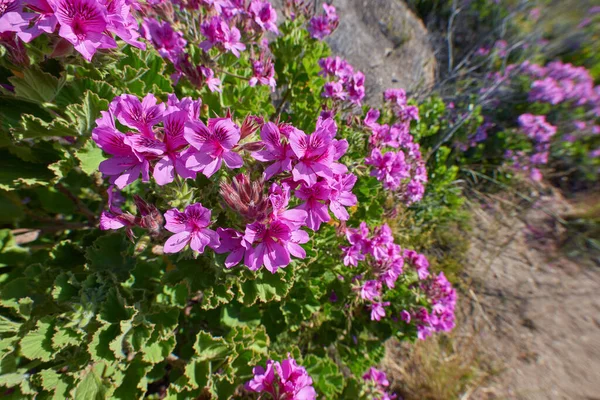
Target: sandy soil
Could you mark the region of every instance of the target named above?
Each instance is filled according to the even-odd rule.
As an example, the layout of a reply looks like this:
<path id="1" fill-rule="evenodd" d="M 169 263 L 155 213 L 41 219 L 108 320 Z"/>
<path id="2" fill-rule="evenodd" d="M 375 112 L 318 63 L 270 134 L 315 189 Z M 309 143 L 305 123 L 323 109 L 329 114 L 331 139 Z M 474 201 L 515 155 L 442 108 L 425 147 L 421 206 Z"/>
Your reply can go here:
<path id="1" fill-rule="evenodd" d="M 471 264 L 466 270 L 471 282 L 468 301 L 463 301 L 465 316 L 462 329 L 477 335 L 481 348 L 503 366 L 503 370 L 491 384 L 478 389 L 470 398 L 487 399 L 498 398 L 521 399 L 600 399 L 600 270 L 597 266 L 581 265 L 562 257 L 556 249 L 556 238 L 559 234 L 559 226 L 548 213 L 557 215 L 570 207 L 562 198 L 555 194 L 541 199 L 535 206 L 519 215 L 508 215 L 490 210 L 475 209 L 473 236 L 469 258 Z"/>

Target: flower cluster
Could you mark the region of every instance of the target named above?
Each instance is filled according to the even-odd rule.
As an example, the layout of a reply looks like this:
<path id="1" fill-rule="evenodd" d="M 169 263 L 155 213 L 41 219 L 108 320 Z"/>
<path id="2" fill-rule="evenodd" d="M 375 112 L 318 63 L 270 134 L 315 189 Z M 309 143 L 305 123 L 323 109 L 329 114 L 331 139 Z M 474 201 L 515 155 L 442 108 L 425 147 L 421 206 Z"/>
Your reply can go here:
<path id="1" fill-rule="evenodd" d="M 320 75 L 333 79 L 324 84 L 322 95 L 325 98 L 329 98 L 338 102 L 347 101 L 351 104 L 361 106 L 361 101 L 365 95 L 365 86 L 364 88 L 365 77 L 363 73 L 359 71 L 354 71 L 354 69 L 347 61 L 337 57 L 329 57 L 318 60 L 321 67 Z"/>
<path id="2" fill-rule="evenodd" d="M 145 50 L 145 45 L 139 41 L 138 24 L 131 9 L 138 7 L 137 0 L 124 0 L 120 1 L 100 0 L 3 0 L 0 6 L 0 33 L 13 32 L 24 42 L 29 42 L 43 34 L 54 34 L 58 29 L 58 36 L 72 44 L 75 48 L 86 60 L 90 61 L 98 49 L 112 49 L 117 48 L 115 36 L 129 44 Z"/>
<path id="3" fill-rule="evenodd" d="M 413 315 L 417 328 L 417 334 L 419 339 L 424 340 L 429 336 L 436 332 L 449 332 L 455 327 L 455 309 L 457 297 L 455 289 L 454 290 L 442 271 L 435 278 L 422 283 L 422 288 L 430 302 L 431 306 L 431 313 L 425 308 L 421 308 Z M 408 314 L 403 313 L 406 317 Z"/>
<path id="4" fill-rule="evenodd" d="M 387 390 L 390 384 L 385 373 L 385 372 L 379 370 L 372 366 L 362 377 L 366 385 L 366 394 L 370 399 L 377 400 L 392 400 L 397 398 L 397 394 L 389 394 Z"/>
<path id="5" fill-rule="evenodd" d="M 543 115 L 522 114 L 518 119 L 519 124 L 522 132 L 532 141 L 534 146 L 532 154 L 527 154 L 523 151 L 516 151 L 508 150 L 505 157 L 511 160 L 513 168 L 522 171 L 528 172 L 531 179 L 537 181 L 541 180 L 542 176 L 540 170 L 536 167 L 548 163 L 551 138 L 556 134 L 556 127 L 548 123 Z"/>
<path id="6" fill-rule="evenodd" d="M 267 54 L 267 48 L 264 44 L 262 38 L 265 32 L 279 33 L 277 25 L 277 13 L 269 1 L 263 0 L 252 0 L 248 2 L 229 0 L 205 0 L 181 2 L 180 6 L 191 12 L 202 12 L 201 24 L 197 27 L 203 38 L 199 46 L 205 53 L 207 60 L 212 49 L 216 49 L 219 54 L 230 53 L 239 58 L 241 53 L 254 46 L 251 53 L 255 54 L 254 48 L 258 49 L 258 55 L 251 60 L 252 72 L 249 82 L 249 86 L 266 85 L 275 90 L 274 68 L 272 60 Z M 187 42 L 183 33 L 176 31 L 169 21 L 161 22 L 154 17 L 146 17 L 142 25 L 145 38 L 150 41 L 163 57 L 173 63 L 177 72 L 172 76 L 176 83 L 181 77 L 186 77 L 194 86 L 201 87 L 206 84 L 211 91 L 220 91 L 221 80 L 215 76 L 212 62 L 206 62 L 197 66 L 186 49 Z M 160 8 L 163 4 L 157 3 L 155 7 Z"/>
<path id="7" fill-rule="evenodd" d="M 359 287 L 360 299 L 370 302 L 371 320 L 380 320 L 386 315 L 385 308 L 391 304 L 382 300 L 384 287 L 388 289 L 394 288 L 397 280 L 403 272 L 404 262 L 404 255 L 399 245 L 395 244 L 391 229 L 387 224 L 374 228 L 372 236 L 367 225 L 363 221 L 357 229 L 351 228 L 347 229 L 346 236 L 351 246 L 342 248 L 344 255 L 343 261 L 345 266 L 357 266 L 359 261 L 368 260 L 371 269 L 373 279 L 367 280 Z"/>
<path id="8" fill-rule="evenodd" d="M 392 125 L 376 123 L 380 116 L 379 110 L 370 109 L 364 120 L 364 126 L 372 133 L 369 140 L 371 147 L 371 155 L 365 159 L 365 164 L 372 166 L 371 175 L 375 177 L 382 182 L 385 189 L 399 192 L 403 202 L 408 205 L 421 200 L 424 194 L 425 189 L 424 185 L 427 181 L 427 173 L 420 149 L 420 145 L 414 141 L 410 131 L 410 122 L 418 118 L 418 111 L 416 107 L 407 105 L 405 92 L 401 90 L 388 90 L 385 94 L 385 98 L 397 117 L 397 121 Z M 399 149 L 396 151 L 391 151 L 385 147 Z"/>
<path id="9" fill-rule="evenodd" d="M 271 360 L 267 361 L 266 368 L 259 366 L 253 368 L 254 378 L 245 384 L 246 390 L 257 393 L 268 393 L 273 400 L 314 400 L 317 396 L 316 392 L 312 385 L 313 381 L 304 367 L 298 365 L 295 360 L 288 355 L 288 358 L 280 362 Z"/>
<path id="10" fill-rule="evenodd" d="M 242 262 L 253 271 L 263 266 L 273 273 L 289 264 L 292 257 L 305 258 L 305 252 L 300 245 L 308 242 L 309 235 L 302 227 L 317 231 L 322 223 L 330 220 L 330 210 L 337 219 L 344 221 L 350 219 L 346 207 L 353 207 L 358 201 L 352 190 L 357 178 L 339 160 L 349 147 L 347 141 L 334 139 L 338 129 L 334 120 L 319 118 L 315 132 L 309 135 L 288 124 L 265 123 L 261 118 L 249 116 L 239 128 L 229 114 L 220 118 L 209 118 L 206 124 L 199 119 L 201 101 L 188 98 L 180 100 L 174 95 L 170 95 L 167 103 L 159 103 L 155 96 L 149 94 L 141 101 L 133 95 L 122 95 L 112 101 L 107 111 L 103 111 L 92 134 L 92 138 L 101 149 L 112 157 L 102 162 L 98 169 L 120 190 L 142 177 L 142 182 L 148 182 L 151 174 L 158 185 L 166 185 L 177 179 L 194 179 L 199 172 L 210 178 L 225 164 L 230 169 L 243 168 L 244 161 L 240 153 L 245 151 L 263 166 L 264 171 L 260 179 L 252 180 L 248 174 L 237 174 L 230 183 L 222 182 L 220 190 L 224 204 L 239 215 L 245 225 L 244 229 L 223 228 L 209 229 L 211 212 L 199 203 L 190 205 L 182 212 L 173 208 L 165 213 L 165 229 L 175 234 L 163 246 L 166 253 L 180 252 L 189 244 L 191 250 L 201 253 L 208 247 L 220 254 L 228 254 L 224 264 L 230 268 Z M 109 196 L 109 210 L 103 213 L 102 230 L 137 226 L 135 217 L 122 212 L 113 202 L 112 192 Z M 260 141 L 243 143 L 239 141 L 250 137 L 260 129 Z M 285 174 L 285 178 L 273 181 L 267 186 L 267 182 Z M 297 204 L 296 208 L 289 208 L 291 200 Z M 122 133 L 120 127 L 129 128 Z"/>
<path id="11" fill-rule="evenodd" d="M 339 24 L 339 19 L 337 15 L 335 7 L 331 5 L 325 3 L 322 5 L 324 12 L 323 14 L 314 16 L 309 22 L 308 30 L 312 38 L 319 40 L 322 40 L 326 37 L 332 34 Z"/>
<path id="12" fill-rule="evenodd" d="M 594 87 L 594 79 L 585 67 L 577 67 L 570 64 L 557 61 L 549 63 L 546 67 L 537 66 L 533 69 L 535 76 L 539 78 L 532 83 L 529 95 L 529 99 L 532 103 L 536 101 L 545 102 L 555 105 L 564 102 L 572 102 L 578 106 L 587 104 L 591 104 L 600 111 L 600 87 Z M 595 115 L 600 117 L 600 112 Z M 528 64 L 526 67 L 532 68 Z"/>
<path id="13" fill-rule="evenodd" d="M 374 229 L 372 236 L 367 225 L 363 221 L 357 229 L 353 228 L 347 229 L 346 236 L 350 246 L 342 248 L 344 265 L 356 267 L 359 261 L 365 261 L 369 267 L 366 280 L 365 274 L 355 277 L 354 281 L 358 282 L 357 290 L 361 299 L 369 303 L 371 320 L 379 321 L 386 316 L 385 307 L 390 306 L 391 302 L 382 300 L 385 296 L 384 290 L 389 290 L 393 289 L 398 278 L 405 272 L 405 268 L 409 266 L 414 269 L 420 283 L 420 289 L 425 295 L 431 306 L 431 312 L 424 308 L 414 311 L 404 310 L 399 317 L 408 324 L 412 320 L 416 323 L 420 338 L 423 339 L 433 332 L 451 330 L 454 326 L 454 311 L 456 300 L 456 292 L 442 273 L 433 279 L 429 271 L 429 262 L 425 256 L 413 250 L 403 249 L 395 243 L 390 227 L 385 224 Z"/>
<path id="14" fill-rule="evenodd" d="M 150 169 L 153 165 L 153 176 L 157 184 L 164 185 L 173 181 L 177 175 L 183 178 L 194 178 L 197 172 L 210 164 L 205 173 L 209 177 L 221 164 L 221 160 L 226 157 L 226 163 L 234 169 L 240 166 L 241 157 L 229 151 L 239 140 L 239 130 L 230 118 L 209 120 L 208 128 L 198 120 L 200 112 L 201 100 L 195 101 L 190 98 L 179 99 L 174 95 L 170 95 L 167 104 L 159 103 L 154 94 L 147 94 L 141 102 L 136 96 L 128 95 L 117 96 L 111 103 L 107 111 L 102 111 L 102 116 L 96 122 L 97 126 L 92 132 L 92 138 L 104 152 L 113 156 L 100 164 L 100 172 L 109 177 L 110 183 L 121 189 L 137 180 L 141 174 L 143 183 L 149 181 Z M 203 164 L 196 159 L 202 145 L 206 145 L 203 149 Z M 124 133 L 117 128 L 116 121 L 130 130 Z M 220 130 L 216 133 L 215 124 Z M 194 125 L 186 126 L 194 121 Z M 206 136 L 198 138 L 202 133 Z M 196 135 L 196 130 L 202 132 Z"/>
<path id="15" fill-rule="evenodd" d="M 495 124 L 491 122 L 485 122 L 478 126 L 475 133 L 468 136 L 466 142 L 467 143 L 461 142 L 457 143 L 456 145 L 461 151 L 465 151 L 472 147 L 476 147 L 478 143 L 484 142 L 489 136 L 489 130 L 493 128 Z"/>

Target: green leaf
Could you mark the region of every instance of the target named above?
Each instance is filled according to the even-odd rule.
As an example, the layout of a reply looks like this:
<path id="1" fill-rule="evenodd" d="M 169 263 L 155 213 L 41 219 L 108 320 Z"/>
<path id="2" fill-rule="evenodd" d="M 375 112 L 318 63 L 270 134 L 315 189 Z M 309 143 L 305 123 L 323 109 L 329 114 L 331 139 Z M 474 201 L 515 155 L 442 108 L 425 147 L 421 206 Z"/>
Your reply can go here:
<path id="1" fill-rule="evenodd" d="M 0 232 L 0 266 L 15 266 L 26 262 L 30 255 L 29 249 L 21 247 L 17 245 L 13 234 L 10 229 L 2 229 Z"/>
<path id="2" fill-rule="evenodd" d="M 208 361 L 199 362 L 194 358 L 185 366 L 185 375 L 189 381 L 189 385 L 194 389 L 207 387 L 209 385 L 210 375 L 210 366 Z"/>
<path id="3" fill-rule="evenodd" d="M 122 281 L 126 280 L 135 265 L 135 259 L 130 253 L 130 244 L 126 239 L 124 235 L 118 233 L 99 237 L 86 252 L 87 265 L 90 270 L 95 271 L 105 271 L 114 273 L 118 279 Z"/>
<path id="4" fill-rule="evenodd" d="M 108 385 L 104 383 L 100 376 L 99 377 L 94 368 L 89 368 L 88 372 L 83 372 L 84 376 L 78 384 L 74 392 L 74 400 L 102 400 L 106 399 L 108 389 Z"/>
<path id="5" fill-rule="evenodd" d="M 19 188 L 40 185 L 48 185 L 55 177 L 54 173 L 48 169 L 48 164 L 27 162 L 5 151 L 0 151 L 0 188 L 8 191 Z"/>
<path id="6" fill-rule="evenodd" d="M 131 319 L 134 314 L 134 307 L 129 307 L 125 305 L 125 301 L 118 290 L 114 287 L 109 289 L 104 303 L 102 304 L 100 314 L 102 319 L 107 322 L 114 323 L 118 323 L 121 321 Z"/>
<path id="7" fill-rule="evenodd" d="M 101 99 L 97 94 L 87 91 L 81 104 L 73 105 L 69 105 L 66 110 L 66 114 L 71 118 L 71 126 L 74 126 L 78 135 L 83 136 L 88 136 L 96 125 L 96 119 L 100 117 L 100 111 L 107 110 L 109 102 L 105 99 Z"/>
<path id="8" fill-rule="evenodd" d="M 49 103 L 53 100 L 64 83 L 64 79 L 59 79 L 52 75 L 42 71 L 41 69 L 35 66 L 33 66 L 23 71 L 23 77 L 12 77 L 8 79 L 14 87 L 16 96 L 28 100 L 39 103 Z"/>
<path id="9" fill-rule="evenodd" d="M 105 158 L 103 155 L 102 150 L 96 145 L 94 141 L 90 139 L 80 149 L 75 152 L 75 156 L 80 162 L 80 166 L 83 172 L 88 175 L 92 175 L 93 173 L 98 172 L 99 165 Z"/>
<path id="10" fill-rule="evenodd" d="M 264 302 L 279 301 L 286 296 L 291 289 L 293 284 L 293 266 L 291 265 L 284 269 L 281 269 L 275 274 L 263 270 L 257 273 L 255 279 L 248 279 L 243 282 L 238 282 L 240 294 L 239 300 L 246 305 L 251 305 L 259 301 Z"/>
<path id="11" fill-rule="evenodd" d="M 176 343 L 175 336 L 172 336 L 164 341 L 159 338 L 159 333 L 155 331 L 150 339 L 142 348 L 143 361 L 153 364 L 161 362 L 167 358 L 171 353 L 175 347 Z"/>
<path id="12" fill-rule="evenodd" d="M 231 350 L 224 339 L 220 337 L 213 337 L 208 332 L 200 331 L 197 335 L 195 344 L 193 346 L 197 356 L 195 358 L 199 361 L 207 361 L 224 358 Z"/>
<path id="13" fill-rule="evenodd" d="M 52 346 L 52 337 L 54 332 L 53 323 L 49 322 L 51 318 L 47 318 L 37 322 L 36 329 L 29 332 L 20 340 L 20 353 L 25 357 L 31 360 L 39 359 L 43 361 L 50 361 L 54 354 Z"/>
<path id="14" fill-rule="evenodd" d="M 76 130 L 72 129 L 70 123 L 64 119 L 59 117 L 54 118 L 50 123 L 32 115 L 26 114 L 21 117 L 20 125 L 10 130 L 16 140 L 21 141 L 27 139 L 54 137 L 77 136 L 78 132 Z"/>
<path id="15" fill-rule="evenodd" d="M 129 363 L 122 382 L 112 395 L 112 398 L 117 399 L 127 400 L 143 398 L 146 391 L 147 385 L 146 373 L 150 370 L 150 366 L 137 358 Z"/>
<path id="16" fill-rule="evenodd" d="M 334 362 L 327 357 L 321 358 L 311 354 L 304 358 L 302 363 L 313 380 L 314 387 L 327 398 L 333 398 L 337 397 L 336 394 L 341 394 L 345 385 L 343 376 Z"/>
<path id="17" fill-rule="evenodd" d="M 80 334 L 71 328 L 62 327 L 57 329 L 57 331 L 54 335 L 52 339 L 53 348 L 57 351 L 59 351 L 66 347 L 71 346 L 78 346 L 82 344 L 82 338 Z"/>

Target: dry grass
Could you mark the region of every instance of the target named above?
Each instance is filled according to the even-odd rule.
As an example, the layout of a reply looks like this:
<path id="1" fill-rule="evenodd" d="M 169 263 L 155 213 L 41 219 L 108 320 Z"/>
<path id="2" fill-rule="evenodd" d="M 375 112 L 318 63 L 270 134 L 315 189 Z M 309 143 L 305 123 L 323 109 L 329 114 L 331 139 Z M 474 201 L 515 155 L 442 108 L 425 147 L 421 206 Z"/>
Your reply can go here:
<path id="1" fill-rule="evenodd" d="M 420 341 L 413 345 L 401 345 L 397 342 L 393 341 L 388 342 L 384 366 L 392 382 L 393 390 L 400 394 L 404 400 L 435 400 L 468 399 L 475 390 L 495 375 L 497 371 L 479 349 L 475 336 L 463 337 L 452 335 L 438 335 L 429 338 L 425 341 Z"/>

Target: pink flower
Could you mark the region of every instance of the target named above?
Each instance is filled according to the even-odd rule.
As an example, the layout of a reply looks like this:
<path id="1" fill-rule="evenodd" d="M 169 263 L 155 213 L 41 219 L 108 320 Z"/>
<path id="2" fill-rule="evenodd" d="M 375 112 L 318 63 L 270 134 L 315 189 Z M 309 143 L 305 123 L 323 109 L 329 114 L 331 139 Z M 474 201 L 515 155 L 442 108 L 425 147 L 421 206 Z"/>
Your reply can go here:
<path id="1" fill-rule="evenodd" d="M 92 0 L 49 0 L 48 2 L 55 12 L 55 15 L 60 25 L 59 35 L 73 44 L 76 50 L 82 54 L 86 60 L 90 61 L 98 49 L 103 49 L 116 48 L 117 44 L 113 38 L 103 33 L 107 28 L 106 11 L 98 1 Z"/>
<path id="2" fill-rule="evenodd" d="M 161 121 L 165 108 L 164 104 L 157 104 L 157 98 L 152 94 L 147 94 L 141 102 L 135 95 L 124 94 L 114 100 L 116 101 L 115 115 L 120 123 L 130 128 L 136 129 L 147 137 L 154 138 L 154 134 L 152 132 L 152 128 Z"/>
<path id="3" fill-rule="evenodd" d="M 220 242 L 219 237 L 216 232 L 208 228 L 211 223 L 211 210 L 204 208 L 199 202 L 186 207 L 185 211 L 181 212 L 174 208 L 165 213 L 165 218 L 166 222 L 165 229 L 175 234 L 165 242 L 164 249 L 164 253 L 176 253 L 180 251 L 189 243 L 191 249 L 199 253 L 203 253 L 207 245 L 213 248 L 218 247 Z"/>
<path id="4" fill-rule="evenodd" d="M 186 162 L 186 167 L 193 171 L 202 172 L 205 176 L 209 177 L 219 170 L 223 161 L 231 169 L 239 168 L 243 165 L 243 161 L 240 155 L 231 150 L 238 144 L 240 137 L 240 128 L 229 118 L 210 118 L 207 125 L 200 121 L 195 121 L 187 122 L 185 127 L 184 134 L 185 138 L 195 150 L 190 153 Z"/>
<path id="5" fill-rule="evenodd" d="M 249 86 L 253 87 L 259 84 L 263 85 L 267 85 L 271 87 L 271 91 L 274 92 L 276 87 L 276 82 L 274 78 L 274 64 L 270 58 L 265 58 L 264 53 L 261 53 L 258 60 L 250 60 L 252 64 L 253 71 L 253 75 L 249 82 Z"/>
<path id="6" fill-rule="evenodd" d="M 260 366 L 253 367 L 253 372 L 254 376 L 253 379 L 245 384 L 245 389 L 255 392 L 264 392 L 272 394 L 274 396 L 276 392 L 275 384 L 277 385 L 275 374 L 275 364 L 279 363 L 272 360 L 268 360 L 266 365 L 266 369 Z"/>
<path id="7" fill-rule="evenodd" d="M 27 7 L 33 11 L 35 11 L 35 14 L 31 14 L 32 18 L 28 23 L 30 28 L 24 29 L 18 33 L 19 38 L 27 43 L 34 39 L 43 33 L 53 33 L 56 29 L 58 22 L 53 9 L 50 5 L 47 0 L 27 0 Z"/>
<path id="8" fill-rule="evenodd" d="M 243 43 L 240 42 L 241 34 L 239 30 L 235 27 L 230 27 L 224 20 L 217 16 L 214 16 L 209 22 L 202 24 L 201 29 L 202 33 L 207 39 L 200 44 L 200 46 L 203 50 L 208 51 L 214 46 L 217 46 L 226 51 L 232 52 L 236 57 L 240 57 L 240 51 L 244 51 L 246 47 Z"/>
<path id="9" fill-rule="evenodd" d="M 371 304 L 371 320 L 380 321 L 386 314 L 385 307 L 389 306 L 391 302 L 375 302 Z"/>
<path id="10" fill-rule="evenodd" d="M 254 21 L 261 29 L 266 31 L 270 31 L 276 34 L 279 33 L 276 22 L 277 18 L 276 12 L 269 1 L 259 0 L 252 0 L 250 4 L 249 9 L 250 14 Z"/>
<path id="11" fill-rule="evenodd" d="M 357 179 L 355 175 L 350 173 L 351 174 L 339 175 L 335 175 L 333 179 L 329 181 L 330 187 L 330 192 L 328 197 L 330 210 L 339 220 L 345 221 L 349 219 L 349 215 L 345 208 L 346 207 L 351 207 L 357 204 L 357 197 L 352 193 L 352 189 L 356 183 Z"/>
<path id="12" fill-rule="evenodd" d="M 344 87 L 341 82 L 338 81 L 334 82 L 329 82 L 325 83 L 323 92 L 321 97 L 327 98 L 331 98 L 335 100 L 343 100 L 348 97 L 348 93 L 345 92 Z"/>
<path id="13" fill-rule="evenodd" d="M 333 173 L 331 167 L 335 150 L 332 147 L 332 140 L 336 133 L 337 127 L 334 120 L 328 119 L 318 121 L 315 132 L 309 136 L 299 130 L 292 131 L 289 136 L 290 143 L 292 150 L 298 159 L 298 161 L 292 170 L 292 175 L 295 181 L 304 181 L 309 187 L 315 184 L 318 176 L 329 179 L 333 177 Z"/>
<path id="14" fill-rule="evenodd" d="M 330 192 L 327 181 L 321 181 L 311 186 L 304 184 L 297 190 L 295 192 L 295 197 L 306 201 L 297 208 L 307 211 L 306 225 L 314 231 L 318 230 L 322 222 L 326 222 L 330 220 L 330 216 L 328 211 L 327 206 L 324 202 L 329 198 Z"/>
<path id="15" fill-rule="evenodd" d="M 381 290 L 382 286 L 380 281 L 370 280 L 364 283 L 361 290 L 360 294 L 362 299 L 372 301 L 377 298 L 381 296 Z"/>
<path id="16" fill-rule="evenodd" d="M 140 36 L 138 23 L 134 16 L 130 13 L 131 7 L 128 0 L 100 0 L 101 2 L 106 8 L 107 28 L 108 32 L 113 33 L 127 43 L 133 46 L 144 50 L 146 49 L 146 45 L 138 40 Z"/>
<path id="17" fill-rule="evenodd" d="M 269 198 L 272 208 L 272 213 L 269 217 L 273 220 L 278 220 L 290 227 L 293 231 L 297 231 L 302 226 L 303 226 L 307 218 L 307 212 L 299 208 L 287 210 L 290 197 L 290 187 L 285 183 L 281 186 L 276 183 L 273 183 L 269 192 Z"/>
<path id="18" fill-rule="evenodd" d="M 272 122 L 267 122 L 262 127 L 260 136 L 266 148 L 257 152 L 252 153 L 252 156 L 257 160 L 263 162 L 269 162 L 274 161 L 274 163 L 268 166 L 264 172 L 264 179 L 267 180 L 273 176 L 285 171 L 289 171 L 291 169 L 293 153 L 289 144 L 283 142 L 281 133 L 279 127 Z"/>
<path id="19" fill-rule="evenodd" d="M 266 369 L 258 366 L 253 369 L 254 376 L 253 379 L 244 385 L 247 390 L 259 393 L 269 393 L 273 399 L 284 400 L 315 400 L 317 395 L 315 390 L 312 386 L 313 382 L 306 369 L 298 365 L 294 359 L 288 355 L 288 358 L 280 362 L 269 360 L 266 365 Z"/>
<path id="20" fill-rule="evenodd" d="M 373 367 L 372 367 L 361 377 L 365 380 L 370 380 L 376 383 L 377 385 L 386 387 L 389 386 L 389 382 L 385 373 Z"/>
<path id="21" fill-rule="evenodd" d="M 181 32 L 176 32 L 168 22 L 161 23 L 155 19 L 151 18 L 144 18 L 142 25 L 145 38 L 152 43 L 162 57 L 167 59 L 174 63 L 185 50 L 187 43 Z"/>
<path id="22" fill-rule="evenodd" d="M 287 247 L 287 243 L 291 240 L 292 236 L 290 228 L 281 221 L 276 220 L 267 225 L 257 222 L 247 225 L 244 238 L 248 243 L 257 246 L 250 251 L 246 251 L 245 256 L 245 264 L 252 270 L 257 270 L 264 265 L 271 273 L 275 273 L 280 268 L 284 268 L 291 262 L 290 253 Z"/>
<path id="23" fill-rule="evenodd" d="M 20 33 L 27 29 L 31 19 L 36 15 L 29 13 L 25 13 L 23 10 L 25 4 L 23 0 L 0 0 L 0 33 L 11 32 L 16 32 Z"/>
<path id="24" fill-rule="evenodd" d="M 200 65 L 201 72 L 205 80 L 205 82 L 211 92 L 218 92 L 220 93 L 222 91 L 221 86 L 221 81 L 220 79 L 215 77 L 214 74 L 213 70 L 207 67 L 201 66 Z"/>
<path id="25" fill-rule="evenodd" d="M 220 240 L 220 245 L 213 250 L 218 254 L 229 253 L 225 261 L 226 268 L 231 268 L 241 262 L 244 258 L 246 251 L 251 248 L 250 244 L 245 241 L 243 234 L 233 229 L 229 229 L 218 228 L 217 230 Z"/>
<path id="26" fill-rule="evenodd" d="M 176 173 L 183 178 L 195 178 L 196 173 L 188 169 L 182 156 L 181 150 L 188 145 L 184 137 L 184 127 L 189 118 L 188 113 L 184 110 L 179 110 L 167 114 L 164 118 L 163 140 L 165 147 L 164 153 L 154 167 L 153 177 L 158 185 L 164 185 L 173 182 Z"/>
<path id="27" fill-rule="evenodd" d="M 96 121 L 98 125 L 92 132 L 92 138 L 103 151 L 114 156 L 112 158 L 102 161 L 99 166 L 99 170 L 106 176 L 110 176 L 110 182 L 120 189 L 136 181 L 141 172 L 143 181 L 147 182 L 149 179 L 149 165 L 148 160 L 138 157 L 127 140 L 128 136 L 115 129 L 113 115 L 111 111 L 102 111 L 102 117 Z"/>
<path id="28" fill-rule="evenodd" d="M 312 38 L 319 40 L 323 40 L 327 36 L 328 36 L 338 27 L 339 21 L 336 11 L 335 7 L 327 4 L 323 4 L 323 8 L 326 14 L 322 15 L 314 16 L 309 22 L 308 30 Z"/>

